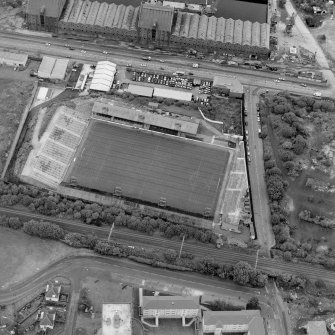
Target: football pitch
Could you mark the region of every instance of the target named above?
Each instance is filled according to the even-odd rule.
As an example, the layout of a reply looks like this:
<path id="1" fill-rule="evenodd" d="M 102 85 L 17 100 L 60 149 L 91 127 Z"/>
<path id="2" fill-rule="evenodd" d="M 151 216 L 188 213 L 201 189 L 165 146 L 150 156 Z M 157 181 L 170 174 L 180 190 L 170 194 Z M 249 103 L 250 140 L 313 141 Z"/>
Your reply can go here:
<path id="1" fill-rule="evenodd" d="M 210 208 L 213 215 L 229 159 L 229 152 L 223 149 L 205 144 L 165 135 L 159 135 L 145 131 L 122 127 L 103 122 L 93 122 L 88 129 L 88 133 L 84 142 L 78 150 L 76 158 L 67 175 L 67 182 L 72 177 L 76 179 L 77 184 L 88 189 L 113 193 L 116 187 L 120 188 L 123 196 L 148 202 L 158 204 L 161 198 L 165 198 L 167 206 L 188 212 L 203 214 L 206 208 Z"/>

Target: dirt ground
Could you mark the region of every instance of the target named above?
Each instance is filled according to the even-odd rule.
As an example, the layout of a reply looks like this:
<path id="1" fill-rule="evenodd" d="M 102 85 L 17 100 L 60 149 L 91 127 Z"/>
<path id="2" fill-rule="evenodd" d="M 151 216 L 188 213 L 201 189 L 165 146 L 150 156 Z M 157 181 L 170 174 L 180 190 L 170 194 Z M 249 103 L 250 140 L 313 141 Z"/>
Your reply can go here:
<path id="1" fill-rule="evenodd" d="M 22 7 L 13 8 L 12 6 L 6 5 L 6 1 L 3 1 L 0 5 L 0 28 L 3 30 L 13 30 L 19 28 L 23 28 L 24 26 L 24 20 L 23 15 L 18 15 L 23 12 L 23 7 L 21 6 Z"/>
<path id="2" fill-rule="evenodd" d="M 0 279 L 1 287 L 4 288 L 15 283 L 23 280 L 37 272 L 39 270 L 47 266 L 51 263 L 68 255 L 74 254 L 76 249 L 71 248 L 61 243 L 53 241 L 39 239 L 39 238 L 29 236 L 20 231 L 16 231 L 6 228 L 0 226 L 0 268 L 4 271 L 0 271 Z"/>
<path id="3" fill-rule="evenodd" d="M 335 20 L 333 20 L 327 19 L 322 25 L 321 27 L 317 28 L 310 29 L 311 32 L 316 39 L 319 36 L 324 34 L 326 37 L 326 41 L 322 43 L 320 43 L 320 45 L 324 51 L 327 57 L 332 60 L 332 65 L 334 68 L 335 64 Z"/>
<path id="4" fill-rule="evenodd" d="M 7 156 L 8 151 L 13 140 L 23 112 L 27 102 L 30 98 L 33 86 L 30 82 L 2 79 L 0 75 L 0 116 L 1 114 L 0 123 L 0 170 L 2 170 Z"/>

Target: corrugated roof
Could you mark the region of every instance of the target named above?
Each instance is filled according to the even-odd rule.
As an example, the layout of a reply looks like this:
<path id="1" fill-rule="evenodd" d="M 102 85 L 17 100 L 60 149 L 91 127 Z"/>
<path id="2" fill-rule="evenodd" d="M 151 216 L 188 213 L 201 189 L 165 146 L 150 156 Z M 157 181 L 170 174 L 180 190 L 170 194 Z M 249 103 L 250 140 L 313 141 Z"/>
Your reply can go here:
<path id="1" fill-rule="evenodd" d="M 106 15 L 104 23 L 105 28 L 106 27 L 112 27 L 115 16 L 117 9 L 118 6 L 114 3 L 110 4 L 109 4 Z"/>
<path id="2" fill-rule="evenodd" d="M 155 96 L 172 99 L 177 100 L 187 101 L 191 101 L 192 99 L 192 93 L 179 90 L 175 90 L 164 88 L 160 88 L 156 87 L 154 90 L 154 96 Z"/>
<path id="3" fill-rule="evenodd" d="M 167 6 L 157 5 L 159 4 L 153 5 L 144 3 L 141 8 L 138 25 L 140 28 L 151 29 L 156 26 L 156 30 L 171 32 L 174 10 L 173 8 Z"/>
<path id="4" fill-rule="evenodd" d="M 96 25 L 103 26 L 104 24 L 104 23 L 108 8 L 108 4 L 106 3 L 101 3 L 99 9 L 99 10 L 96 17 L 95 22 L 94 24 Z"/>
<path id="5" fill-rule="evenodd" d="M 133 30 L 137 30 L 137 24 L 140 8 L 141 7 L 136 7 L 134 11 L 131 23 L 130 30 L 135 31 Z"/>
<path id="6" fill-rule="evenodd" d="M 252 32 L 251 45 L 259 47 L 260 45 L 260 23 L 256 22 L 255 21 L 252 25 Z"/>
<path id="7" fill-rule="evenodd" d="M 252 25 L 250 21 L 244 21 L 243 28 L 242 44 L 245 45 L 251 45 Z"/>
<path id="8" fill-rule="evenodd" d="M 0 63 L 7 61 L 19 63 L 24 65 L 25 66 L 28 60 L 28 56 L 27 54 L 15 53 L 4 51 L 0 51 Z"/>
<path id="9" fill-rule="evenodd" d="M 198 28 L 199 24 L 200 16 L 197 14 L 192 14 L 190 22 L 189 33 L 188 37 L 196 39 L 197 37 Z"/>
<path id="10" fill-rule="evenodd" d="M 204 15 L 201 15 L 200 17 L 198 31 L 198 38 L 204 40 L 207 38 L 207 32 L 208 16 Z"/>
<path id="11" fill-rule="evenodd" d="M 81 11 L 78 18 L 77 23 L 82 24 L 86 24 L 86 22 L 91 6 L 92 3 L 88 0 L 85 0 L 81 9 Z"/>
<path id="12" fill-rule="evenodd" d="M 153 88 L 151 87 L 139 85 L 129 84 L 127 92 L 137 95 L 149 97 L 152 97 L 153 93 Z"/>
<path id="13" fill-rule="evenodd" d="M 27 14 L 36 15 L 40 15 L 43 10 L 44 10 L 44 15 L 48 17 L 59 18 L 61 14 L 65 4 L 66 0 L 28 0 L 28 2 L 26 12 Z"/>
<path id="14" fill-rule="evenodd" d="M 216 32 L 217 22 L 217 18 L 215 16 L 211 16 L 208 21 L 207 34 L 207 39 L 210 40 L 214 41 L 215 40 Z"/>
<path id="15" fill-rule="evenodd" d="M 109 91 L 113 83 L 116 70 L 116 64 L 113 63 L 108 61 L 100 61 L 102 62 L 98 62 L 93 76 L 90 88 L 91 90 L 104 91 L 106 92 Z"/>
<path id="16" fill-rule="evenodd" d="M 98 1 L 94 1 L 91 6 L 90 13 L 89 11 L 88 17 L 86 21 L 86 24 L 90 25 L 94 25 L 100 6 L 100 3 Z"/>
<path id="17" fill-rule="evenodd" d="M 79 0 L 77 0 L 74 4 L 69 17 L 68 22 L 75 23 L 76 23 L 80 14 L 82 6 L 83 6 L 84 2 L 85 1 Z"/>
<path id="18" fill-rule="evenodd" d="M 200 309 L 199 301 L 199 297 L 185 296 L 143 296 L 143 310 L 166 310 L 177 309 L 175 310 L 184 309 Z"/>
<path id="19" fill-rule="evenodd" d="M 217 23 L 215 39 L 216 42 L 224 42 L 225 34 L 226 19 L 221 17 L 217 19 Z"/>
<path id="20" fill-rule="evenodd" d="M 113 23 L 113 28 L 121 28 L 125 12 L 126 9 L 125 5 L 122 4 L 118 6 L 116 11 Z"/>
<path id="21" fill-rule="evenodd" d="M 131 25 L 132 20 L 134 13 L 135 8 L 133 6 L 129 5 L 128 7 L 127 5 L 125 12 L 122 24 L 122 29 L 129 30 Z"/>
<path id="22" fill-rule="evenodd" d="M 270 29 L 269 24 L 265 23 L 262 23 L 260 27 L 260 46 L 264 48 L 269 48 L 269 39 Z"/>
<path id="23" fill-rule="evenodd" d="M 56 59 L 55 63 L 50 76 L 50 79 L 56 79 L 63 80 L 65 77 L 67 68 L 69 61 L 69 59 Z"/>
<path id="24" fill-rule="evenodd" d="M 239 20 L 237 20 L 235 21 L 234 30 L 234 43 L 237 44 L 242 44 L 243 25 L 243 21 Z"/>
<path id="25" fill-rule="evenodd" d="M 260 314 L 259 310 L 243 310 L 241 311 L 203 311 L 203 324 L 204 328 L 210 325 L 214 325 L 218 328 L 221 329 L 230 325 L 233 326 L 242 326 L 244 331 L 248 331 L 248 334 L 253 335 L 266 335 L 263 319 Z"/>
<path id="26" fill-rule="evenodd" d="M 182 22 L 180 32 L 180 36 L 183 37 L 188 37 L 189 33 L 190 23 L 191 17 L 192 15 L 188 13 L 186 13 L 183 15 Z"/>
<path id="27" fill-rule="evenodd" d="M 226 20 L 225 35 L 225 43 L 233 43 L 234 33 L 234 28 L 235 22 L 232 18 Z"/>
<path id="28" fill-rule="evenodd" d="M 74 0 L 70 0 L 67 6 L 66 7 L 63 19 L 62 20 L 62 21 L 67 22 L 71 13 L 75 1 Z"/>
<path id="29" fill-rule="evenodd" d="M 45 56 L 44 56 L 38 70 L 38 77 L 43 78 L 50 78 L 56 59 L 51 57 Z"/>
<path id="30" fill-rule="evenodd" d="M 174 26 L 173 33 L 173 35 L 178 36 L 180 35 L 180 31 L 182 22 L 183 14 L 181 11 L 178 11 L 176 22 Z"/>

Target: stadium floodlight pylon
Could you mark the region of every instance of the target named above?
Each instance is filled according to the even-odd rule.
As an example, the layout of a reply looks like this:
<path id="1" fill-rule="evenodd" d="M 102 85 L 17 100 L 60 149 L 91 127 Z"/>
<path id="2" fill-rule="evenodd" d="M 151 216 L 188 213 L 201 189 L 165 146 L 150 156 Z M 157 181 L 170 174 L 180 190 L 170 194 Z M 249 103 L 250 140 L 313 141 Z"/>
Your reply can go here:
<path id="1" fill-rule="evenodd" d="M 159 201 L 158 206 L 162 207 L 166 207 L 167 203 L 166 198 L 162 197 L 161 197 Z"/>
<path id="2" fill-rule="evenodd" d="M 122 191 L 121 187 L 115 187 L 114 192 L 114 196 L 116 196 L 121 197 L 122 195 Z"/>

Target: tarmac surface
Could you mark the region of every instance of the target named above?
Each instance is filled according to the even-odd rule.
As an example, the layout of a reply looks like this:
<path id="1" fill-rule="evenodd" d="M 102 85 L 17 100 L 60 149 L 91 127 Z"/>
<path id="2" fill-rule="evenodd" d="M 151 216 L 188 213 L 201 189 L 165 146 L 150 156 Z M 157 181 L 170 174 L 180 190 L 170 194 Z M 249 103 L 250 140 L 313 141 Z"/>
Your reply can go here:
<path id="1" fill-rule="evenodd" d="M 123 196 L 130 198 L 143 200 L 152 203 L 158 203 L 162 197 L 166 200 L 167 206 L 180 209 L 188 212 L 203 213 L 207 207 L 215 211 L 217 199 L 225 174 L 229 157 L 229 152 L 219 147 L 185 139 L 179 139 L 163 134 L 157 134 L 146 131 L 116 126 L 110 123 L 94 121 L 90 126 L 87 136 L 78 151 L 73 168 L 68 174 L 68 178 L 75 178 L 78 185 L 88 188 L 113 193 L 116 187 L 120 188 Z"/>

